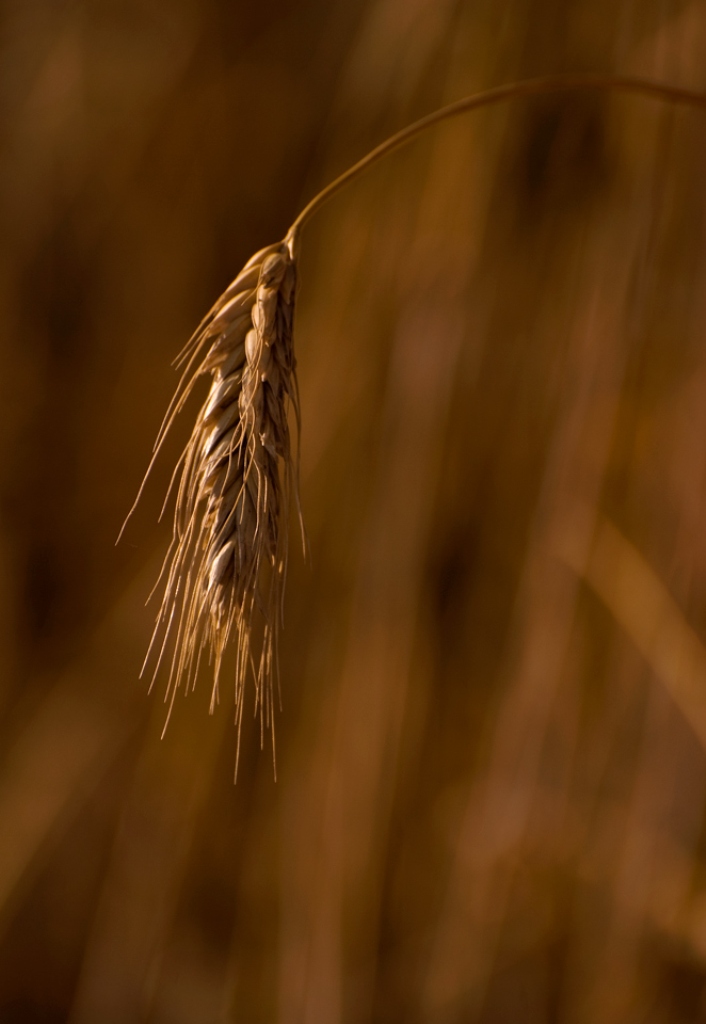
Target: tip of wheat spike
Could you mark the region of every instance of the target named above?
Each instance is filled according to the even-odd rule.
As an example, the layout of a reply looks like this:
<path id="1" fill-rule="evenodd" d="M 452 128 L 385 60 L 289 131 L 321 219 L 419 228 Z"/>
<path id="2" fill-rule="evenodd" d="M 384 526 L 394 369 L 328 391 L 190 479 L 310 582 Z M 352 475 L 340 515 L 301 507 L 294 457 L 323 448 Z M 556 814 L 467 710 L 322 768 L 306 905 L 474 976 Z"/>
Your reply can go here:
<path id="1" fill-rule="evenodd" d="M 154 461 L 171 426 L 200 377 L 210 380 L 209 391 L 196 417 L 193 431 L 175 470 L 170 490 L 176 489 L 172 541 L 163 570 L 164 590 L 150 648 L 157 673 L 161 664 L 168 665 L 166 698 L 171 709 L 178 688 L 192 689 L 204 652 L 213 670 L 212 706 L 218 699 L 219 677 L 227 645 L 233 642 L 236 722 L 240 726 L 247 680 L 253 679 L 255 711 L 260 713 L 261 729 L 271 728 L 274 751 L 274 691 L 278 673 L 278 644 L 288 552 L 287 518 L 292 494 L 297 500 L 297 476 L 292 451 L 288 412 L 293 407 L 298 430 L 299 410 L 293 338 L 296 273 L 293 245 L 283 242 L 266 247 L 252 257 L 208 313 L 176 360 L 183 372 L 155 444 Z"/>

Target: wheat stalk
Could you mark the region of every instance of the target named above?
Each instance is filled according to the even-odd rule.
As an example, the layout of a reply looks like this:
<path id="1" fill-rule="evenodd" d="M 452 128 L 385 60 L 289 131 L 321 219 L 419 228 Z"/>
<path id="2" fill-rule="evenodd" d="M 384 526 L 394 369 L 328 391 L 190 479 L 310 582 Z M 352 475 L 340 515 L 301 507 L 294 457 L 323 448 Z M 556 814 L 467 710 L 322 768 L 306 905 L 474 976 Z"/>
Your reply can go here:
<path id="1" fill-rule="evenodd" d="M 274 757 L 274 683 L 278 678 L 277 652 L 288 551 L 286 520 L 292 493 L 297 494 L 298 482 L 291 451 L 288 412 L 290 403 L 300 424 L 293 337 L 296 264 L 301 229 L 326 201 L 373 164 L 433 126 L 452 117 L 515 97 L 582 90 L 637 93 L 653 99 L 706 109 L 706 95 L 641 79 L 618 76 L 565 75 L 525 80 L 463 98 L 419 120 L 386 140 L 315 196 L 294 221 L 283 242 L 265 248 L 253 256 L 209 312 L 176 361 L 183 369 L 181 380 L 163 422 L 146 475 L 128 519 L 135 508 L 165 436 L 200 376 L 211 374 L 211 387 L 171 481 L 178 479 L 173 536 L 160 578 L 166 580 L 161 606 L 145 664 L 156 649 L 155 677 L 172 637 L 173 645 L 166 695 L 170 713 L 179 684 L 192 688 L 204 650 L 215 667 L 211 710 L 218 699 L 220 670 L 225 647 L 233 636 L 237 646 L 235 692 L 239 744 L 247 673 L 255 680 L 255 709 L 260 712 L 261 738 L 266 726 L 271 727 Z"/>

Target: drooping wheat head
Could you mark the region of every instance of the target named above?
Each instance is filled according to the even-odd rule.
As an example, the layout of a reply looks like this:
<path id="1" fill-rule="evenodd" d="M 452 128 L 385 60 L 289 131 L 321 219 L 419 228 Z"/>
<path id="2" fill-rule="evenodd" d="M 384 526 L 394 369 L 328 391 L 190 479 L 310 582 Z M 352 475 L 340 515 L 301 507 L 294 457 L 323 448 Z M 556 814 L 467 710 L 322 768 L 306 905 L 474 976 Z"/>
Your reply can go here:
<path id="1" fill-rule="evenodd" d="M 218 701 L 219 676 L 224 649 L 232 636 L 236 641 L 236 722 L 242 722 L 244 686 L 249 671 L 253 675 L 262 730 L 273 723 L 274 684 L 277 680 L 277 644 L 287 563 L 287 518 L 290 495 L 297 489 L 287 412 L 291 403 L 299 425 L 299 406 L 292 336 L 297 269 L 288 243 L 277 243 L 255 254 L 206 316 L 176 362 L 184 372 L 155 444 L 156 456 L 172 423 L 200 376 L 211 374 L 211 386 L 171 482 L 178 480 L 173 536 L 160 579 L 166 575 L 166 585 L 149 652 L 159 645 L 155 676 L 171 638 L 173 646 L 167 691 L 171 709 L 178 685 L 193 686 L 204 650 L 215 667 L 211 707 Z"/>

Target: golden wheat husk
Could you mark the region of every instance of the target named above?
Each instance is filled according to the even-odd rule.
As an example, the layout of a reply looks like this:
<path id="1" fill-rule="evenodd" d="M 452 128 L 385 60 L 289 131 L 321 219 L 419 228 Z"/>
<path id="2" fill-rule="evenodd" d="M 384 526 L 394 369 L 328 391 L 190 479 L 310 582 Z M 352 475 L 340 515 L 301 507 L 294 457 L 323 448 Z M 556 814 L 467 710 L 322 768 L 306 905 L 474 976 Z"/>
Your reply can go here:
<path id="1" fill-rule="evenodd" d="M 180 460 L 172 542 L 164 565 L 166 583 L 149 653 L 157 649 L 155 675 L 172 639 L 173 643 L 167 691 L 171 709 L 178 686 L 192 687 L 204 650 L 215 668 L 211 707 L 218 701 L 220 668 L 227 643 L 234 636 L 237 650 L 235 677 L 237 724 L 242 721 L 245 678 L 250 670 L 256 683 L 256 710 L 260 711 L 262 728 L 272 725 L 275 683 L 277 676 L 277 640 L 282 618 L 282 601 L 288 545 L 285 519 L 296 483 L 288 417 L 290 404 L 300 420 L 292 338 L 297 267 L 287 243 L 278 243 L 255 253 L 207 315 L 177 361 L 185 369 L 155 445 L 155 454 L 198 378 L 210 374 L 211 386 Z"/>

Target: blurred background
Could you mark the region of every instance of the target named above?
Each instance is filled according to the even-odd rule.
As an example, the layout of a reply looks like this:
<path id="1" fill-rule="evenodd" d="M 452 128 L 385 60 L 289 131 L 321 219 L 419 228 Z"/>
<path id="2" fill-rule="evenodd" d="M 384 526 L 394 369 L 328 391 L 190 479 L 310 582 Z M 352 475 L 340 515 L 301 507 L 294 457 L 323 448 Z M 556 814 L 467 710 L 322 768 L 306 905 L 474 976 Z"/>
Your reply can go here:
<path id="1" fill-rule="evenodd" d="M 2 0 L 0 45 L 0 1024 L 271 1024 L 511 1024 L 706 1022 L 706 454 L 706 117 L 644 99 L 577 94 L 514 102 L 443 125 L 381 164 L 330 203 L 304 233 L 296 336 L 302 404 L 301 491 L 312 556 L 293 554 L 286 603 L 277 768 L 246 711 L 237 785 L 233 696 L 225 676 L 220 707 L 209 717 L 209 672 L 177 707 L 162 741 L 164 680 L 138 679 L 157 606 L 144 607 L 169 540 L 169 521 L 156 523 L 168 480 L 202 396 L 180 418 L 119 547 L 114 541 L 136 493 L 177 377 L 169 364 L 209 306 L 255 250 L 279 238 L 313 192 L 391 132 L 452 98 L 521 77 L 562 71 L 623 72 L 706 90 L 706 4 L 701 0 L 270 0 Z"/>

